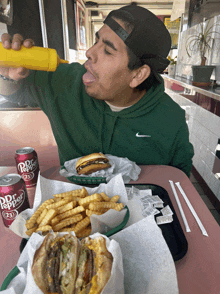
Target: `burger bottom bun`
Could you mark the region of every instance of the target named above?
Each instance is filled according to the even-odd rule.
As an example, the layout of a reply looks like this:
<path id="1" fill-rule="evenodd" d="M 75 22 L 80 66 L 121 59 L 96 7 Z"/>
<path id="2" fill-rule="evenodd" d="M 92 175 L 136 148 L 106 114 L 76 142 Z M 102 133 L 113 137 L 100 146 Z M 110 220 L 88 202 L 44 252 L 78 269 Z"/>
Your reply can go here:
<path id="1" fill-rule="evenodd" d="M 85 167 L 84 167 L 78 171 L 79 176 L 80 175 L 83 174 L 88 175 L 94 172 L 105 169 L 110 167 L 112 166 L 108 163 L 100 164 L 102 163 L 98 164 L 100 163 L 96 164 L 92 164 Z"/>

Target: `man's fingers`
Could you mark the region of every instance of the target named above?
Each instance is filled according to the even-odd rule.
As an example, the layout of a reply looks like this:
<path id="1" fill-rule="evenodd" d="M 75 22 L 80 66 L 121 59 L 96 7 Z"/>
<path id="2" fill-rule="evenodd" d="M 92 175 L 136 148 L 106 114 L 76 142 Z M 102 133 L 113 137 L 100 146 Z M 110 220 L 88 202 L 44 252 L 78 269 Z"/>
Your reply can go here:
<path id="1" fill-rule="evenodd" d="M 5 33 L 3 34 L 2 34 L 1 38 L 2 44 L 4 48 L 9 49 L 11 48 L 11 36 L 9 34 Z"/>
<path id="2" fill-rule="evenodd" d="M 17 34 L 16 33 L 13 37 L 12 42 L 12 49 L 17 50 L 19 50 L 20 49 L 22 44 L 23 44 L 23 37 L 21 35 Z"/>
<path id="3" fill-rule="evenodd" d="M 7 49 L 13 48 L 11 49 L 15 50 L 19 50 L 20 49 L 22 44 L 24 44 L 25 47 L 29 48 L 33 46 L 34 46 L 34 41 L 31 39 L 27 39 L 24 41 L 23 42 L 23 37 L 19 34 L 15 34 L 12 39 L 11 36 L 9 34 L 5 33 L 6 34 L 2 34 L 1 38 L 3 47 Z M 0 67 L 0 74 L 4 75 L 4 76 L 18 81 L 22 79 L 27 77 L 29 74 L 29 70 L 25 68 L 22 67 L 18 68 L 14 68 Z"/>
<path id="4" fill-rule="evenodd" d="M 29 48 L 35 45 L 33 40 L 31 39 L 26 39 L 23 43 L 24 46 L 28 48 Z"/>
<path id="5" fill-rule="evenodd" d="M 4 48 L 8 49 L 12 48 L 14 50 L 18 50 L 20 49 L 22 44 L 24 44 L 25 47 L 29 48 L 33 46 L 34 46 L 34 41 L 31 39 L 27 39 L 24 41 L 23 42 L 23 37 L 19 34 L 15 34 L 12 39 L 11 36 L 9 34 L 5 33 L 6 34 L 2 34 L 1 38 L 2 44 Z M 22 67 L 18 68 L 14 68 L 0 67 L 0 74 L 2 74 L 4 76 L 18 81 L 25 78 L 29 75 L 29 70 L 25 68 Z"/>
<path id="6" fill-rule="evenodd" d="M 9 49 L 11 48 L 15 50 L 20 50 L 22 43 L 25 47 L 30 48 L 35 45 L 33 40 L 31 39 L 29 39 L 23 40 L 23 37 L 19 34 L 15 34 L 12 39 L 10 35 L 6 33 L 4 33 L 3 35 L 2 33 L 1 40 L 4 48 Z"/>

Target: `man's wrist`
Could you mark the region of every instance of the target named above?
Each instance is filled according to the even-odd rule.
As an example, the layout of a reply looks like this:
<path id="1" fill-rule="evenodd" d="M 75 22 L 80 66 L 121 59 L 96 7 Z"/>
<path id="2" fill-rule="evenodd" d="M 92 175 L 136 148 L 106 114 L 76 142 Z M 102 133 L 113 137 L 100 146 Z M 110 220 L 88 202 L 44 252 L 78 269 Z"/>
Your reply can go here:
<path id="1" fill-rule="evenodd" d="M 5 79 L 1 78 L 0 79 L 0 95 L 4 96 L 8 96 L 18 91 L 20 88 L 21 81 L 19 81 L 16 83 L 14 83 Z"/>
<path id="2" fill-rule="evenodd" d="M 18 81 L 12 79 L 4 76 L 0 74 L 0 79 L 4 79 L 2 80 L 10 82 L 14 84 L 18 84 Z"/>

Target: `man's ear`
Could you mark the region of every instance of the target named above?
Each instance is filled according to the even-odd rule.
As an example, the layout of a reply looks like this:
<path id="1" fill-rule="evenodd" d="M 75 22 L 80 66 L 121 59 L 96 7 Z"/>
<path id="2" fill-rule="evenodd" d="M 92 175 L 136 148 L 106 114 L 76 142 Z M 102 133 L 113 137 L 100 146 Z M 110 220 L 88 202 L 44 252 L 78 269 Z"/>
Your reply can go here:
<path id="1" fill-rule="evenodd" d="M 135 88 L 139 85 L 146 79 L 148 78 L 151 72 L 151 70 L 149 66 L 145 64 L 139 68 L 135 70 L 134 71 L 134 75 L 129 85 L 130 85 L 131 88 Z"/>

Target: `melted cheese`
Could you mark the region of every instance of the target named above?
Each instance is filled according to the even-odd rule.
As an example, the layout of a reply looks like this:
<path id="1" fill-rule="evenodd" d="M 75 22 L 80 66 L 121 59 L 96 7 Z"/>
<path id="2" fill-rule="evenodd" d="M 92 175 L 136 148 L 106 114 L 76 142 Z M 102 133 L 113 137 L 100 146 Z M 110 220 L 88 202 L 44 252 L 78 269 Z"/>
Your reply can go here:
<path id="1" fill-rule="evenodd" d="M 92 285 L 92 286 L 90 290 L 89 294 L 97 294 L 97 287 L 98 289 L 97 282 L 97 275 L 93 276 L 93 277 L 91 281 Z"/>
<path id="2" fill-rule="evenodd" d="M 107 251 L 104 238 L 97 238 L 93 240 L 91 238 L 90 241 L 86 244 L 88 248 L 94 251 L 95 253 L 95 259 L 94 257 L 95 264 L 97 271 L 96 275 L 93 277 L 91 282 L 92 284 L 89 294 L 96 294 L 99 289 L 100 291 L 98 284 L 97 286 L 98 281 L 98 277 L 102 269 L 101 269 L 103 261 L 103 254 Z"/>

